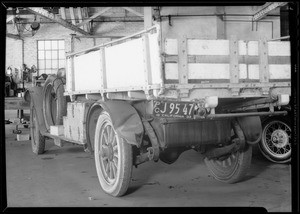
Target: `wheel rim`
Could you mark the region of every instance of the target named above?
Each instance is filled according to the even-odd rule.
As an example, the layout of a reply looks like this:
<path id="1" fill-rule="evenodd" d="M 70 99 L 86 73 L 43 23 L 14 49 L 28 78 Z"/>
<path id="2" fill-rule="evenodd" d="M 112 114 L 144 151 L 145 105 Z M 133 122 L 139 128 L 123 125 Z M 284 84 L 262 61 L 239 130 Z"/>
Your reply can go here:
<path id="1" fill-rule="evenodd" d="M 231 153 L 227 158 L 220 160 L 222 159 L 211 159 L 211 164 L 215 166 L 214 168 L 219 171 L 222 171 L 223 174 L 225 170 L 227 175 L 228 173 L 228 177 L 230 177 L 235 171 L 236 167 L 238 163 L 239 152 L 233 152 L 235 153 Z"/>
<path id="2" fill-rule="evenodd" d="M 291 144 L 290 146 L 291 131 L 290 127 L 286 124 L 280 121 L 273 121 L 270 123 L 264 128 L 263 133 L 263 145 L 267 151 L 268 153 L 277 158 L 279 158 L 283 159 L 289 157 L 291 153 Z"/>
<path id="3" fill-rule="evenodd" d="M 107 122 L 105 122 L 102 126 L 99 138 L 100 138 L 98 142 L 99 144 L 99 153 L 98 151 L 100 165 L 104 180 L 108 185 L 112 185 L 116 182 L 117 178 L 118 168 L 118 164 L 120 157 L 118 146 L 119 142 L 119 139 L 111 123 Z"/>

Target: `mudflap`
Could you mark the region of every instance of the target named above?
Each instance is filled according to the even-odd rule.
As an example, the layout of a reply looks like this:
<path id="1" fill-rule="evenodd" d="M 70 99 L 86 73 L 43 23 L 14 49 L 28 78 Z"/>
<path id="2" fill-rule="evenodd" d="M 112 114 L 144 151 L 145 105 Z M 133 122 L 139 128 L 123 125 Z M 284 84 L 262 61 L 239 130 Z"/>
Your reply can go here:
<path id="1" fill-rule="evenodd" d="M 262 129 L 261 120 L 259 116 L 252 116 L 250 117 L 241 117 L 237 118 L 237 120 L 240 126 L 244 133 L 245 137 L 247 143 L 252 145 L 257 143 L 261 140 L 262 134 Z"/>
<path id="2" fill-rule="evenodd" d="M 130 144 L 135 145 L 138 147 L 141 145 L 144 131 L 142 122 L 140 117 L 134 107 L 133 107 L 128 103 L 124 101 L 98 101 L 98 102 L 104 110 L 108 112 L 112 120 L 116 132 Z"/>
<path id="3" fill-rule="evenodd" d="M 38 120 L 39 126 L 40 131 L 42 135 L 47 132 L 47 131 L 43 115 L 43 87 L 34 86 L 29 88 L 28 91 L 30 95 L 30 108 L 35 108 L 37 115 L 36 115 Z"/>

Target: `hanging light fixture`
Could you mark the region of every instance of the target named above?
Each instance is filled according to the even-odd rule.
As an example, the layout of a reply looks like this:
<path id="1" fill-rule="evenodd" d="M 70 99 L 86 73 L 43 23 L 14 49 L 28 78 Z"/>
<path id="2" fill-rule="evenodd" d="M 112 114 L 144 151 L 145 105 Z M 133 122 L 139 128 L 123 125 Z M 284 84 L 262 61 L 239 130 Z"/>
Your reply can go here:
<path id="1" fill-rule="evenodd" d="M 36 21 L 36 15 L 34 21 L 31 25 L 31 28 L 33 31 L 37 31 L 40 27 L 40 23 Z"/>

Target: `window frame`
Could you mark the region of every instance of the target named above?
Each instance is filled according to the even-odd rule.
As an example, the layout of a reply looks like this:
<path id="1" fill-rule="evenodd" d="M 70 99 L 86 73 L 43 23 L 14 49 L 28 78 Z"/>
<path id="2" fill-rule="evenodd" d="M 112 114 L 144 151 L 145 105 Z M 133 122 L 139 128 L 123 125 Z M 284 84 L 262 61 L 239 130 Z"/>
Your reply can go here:
<path id="1" fill-rule="evenodd" d="M 41 73 L 52 74 L 56 74 L 56 71 L 60 68 L 65 68 L 66 57 L 65 59 L 66 50 L 65 52 L 66 44 L 65 39 L 38 39 L 40 40 L 36 40 L 37 48 L 37 63 L 38 75 L 43 74 Z M 50 49 L 46 48 L 46 42 L 50 42 L 50 47 L 48 48 Z M 46 64 L 47 60 L 49 64 L 49 60 L 50 61 L 50 65 L 48 68 Z M 50 57 L 46 57 L 46 52 L 50 53 Z M 56 52 L 56 58 L 53 58 L 53 53 Z M 40 65 L 43 61 L 43 66 L 41 69 Z M 40 42 L 44 42 L 42 46 Z M 54 46 L 53 42 L 57 42 Z M 41 57 L 41 52 L 43 55 L 43 57 Z"/>

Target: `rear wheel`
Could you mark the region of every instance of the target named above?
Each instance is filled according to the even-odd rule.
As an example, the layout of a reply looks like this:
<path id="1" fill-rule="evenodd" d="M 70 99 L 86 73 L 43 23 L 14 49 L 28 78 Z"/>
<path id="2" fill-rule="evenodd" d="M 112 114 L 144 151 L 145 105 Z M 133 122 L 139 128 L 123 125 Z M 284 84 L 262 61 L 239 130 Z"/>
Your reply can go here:
<path id="1" fill-rule="evenodd" d="M 276 163 L 285 163 L 290 162 L 291 158 L 291 146 L 290 142 L 291 136 L 291 129 L 289 125 L 289 121 L 281 117 L 271 117 L 263 122 L 263 127 L 262 138 L 260 142 L 259 143 L 259 148 L 263 155 L 269 160 Z"/>
<path id="2" fill-rule="evenodd" d="M 31 127 L 30 132 L 31 130 L 31 141 L 32 149 L 33 153 L 38 154 L 36 155 L 41 154 L 45 152 L 45 138 L 40 132 L 38 120 L 36 111 L 34 107 L 32 107 L 30 111 L 30 121 Z"/>
<path id="3" fill-rule="evenodd" d="M 228 183 L 235 183 L 241 181 L 245 176 L 250 166 L 252 157 L 252 145 L 245 143 L 243 147 L 244 148 L 240 148 L 229 150 L 227 154 L 226 153 L 220 157 L 208 158 L 206 157 L 204 160 L 209 170 L 214 177 L 216 179 L 223 182 Z M 233 121 L 232 120 L 231 141 L 231 145 L 235 144 L 236 140 L 245 141 L 245 137 L 243 132 L 241 128 L 237 122 Z M 237 143 L 234 147 L 238 145 Z M 226 148 L 224 146 L 224 151 Z M 217 148 L 220 149 L 222 148 Z"/>
<path id="4" fill-rule="evenodd" d="M 121 196 L 125 194 L 128 188 L 131 179 L 132 171 L 132 149 L 131 145 L 126 142 L 118 135 L 113 126 L 111 118 L 106 111 L 102 111 L 98 119 L 95 132 L 94 149 L 95 163 L 99 181 L 102 188 L 105 192 L 113 196 Z"/>
<path id="5" fill-rule="evenodd" d="M 237 151 L 232 153 L 225 159 L 212 158 L 212 159 L 205 158 L 204 160 L 210 172 L 213 176 L 216 179 L 223 182 L 228 183 L 234 183 L 238 182 L 244 178 L 250 166 L 252 157 L 252 146 L 246 143 L 243 151 Z"/>

